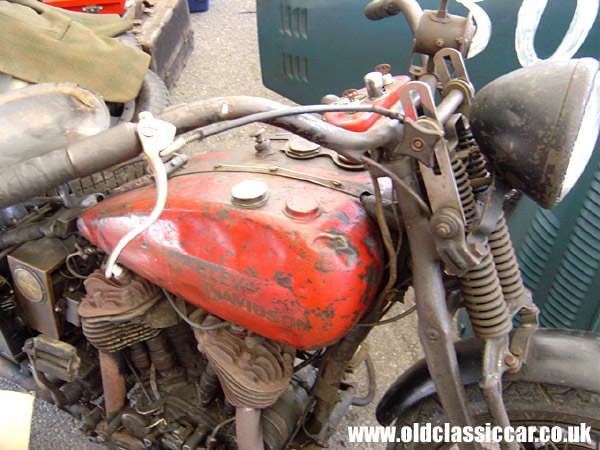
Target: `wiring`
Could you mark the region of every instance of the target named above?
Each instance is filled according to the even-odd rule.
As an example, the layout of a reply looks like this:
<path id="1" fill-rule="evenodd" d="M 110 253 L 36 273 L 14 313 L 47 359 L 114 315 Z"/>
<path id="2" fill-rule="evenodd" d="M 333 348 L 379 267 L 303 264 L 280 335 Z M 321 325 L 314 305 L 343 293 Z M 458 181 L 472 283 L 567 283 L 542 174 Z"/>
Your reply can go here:
<path id="1" fill-rule="evenodd" d="M 403 191 L 412 197 L 417 204 L 427 215 L 429 218 L 432 214 L 431 210 L 429 207 L 418 194 L 409 186 L 395 174 L 382 165 L 370 158 L 363 156 L 360 160 L 367 166 L 371 166 L 390 178 L 391 178 L 395 186 Z"/>
<path id="2" fill-rule="evenodd" d="M 214 330 L 227 327 L 231 324 L 228 322 L 222 322 L 214 325 L 208 326 L 203 326 L 190 320 L 176 305 L 175 302 L 170 293 L 163 288 L 162 289 L 164 294 L 171 306 L 175 311 L 181 319 L 193 328 L 201 330 Z"/>
<path id="3" fill-rule="evenodd" d="M 366 327 L 370 327 L 383 325 L 395 322 L 411 314 L 416 311 L 417 308 L 416 305 L 391 318 L 383 320 L 377 322 L 365 323 L 359 323 L 355 325 L 357 326 Z"/>
<path id="4" fill-rule="evenodd" d="M 350 104 L 346 105 L 312 105 L 293 107 L 257 113 L 228 121 L 209 125 L 203 128 L 193 130 L 177 138 L 171 145 L 161 152 L 162 156 L 170 154 L 180 149 L 188 143 L 221 133 L 236 128 L 256 122 L 263 122 L 275 119 L 294 115 L 314 113 L 339 112 L 372 112 L 393 119 L 403 121 L 405 117 L 404 115 L 395 111 L 374 105 L 359 104 L 359 105 Z"/>

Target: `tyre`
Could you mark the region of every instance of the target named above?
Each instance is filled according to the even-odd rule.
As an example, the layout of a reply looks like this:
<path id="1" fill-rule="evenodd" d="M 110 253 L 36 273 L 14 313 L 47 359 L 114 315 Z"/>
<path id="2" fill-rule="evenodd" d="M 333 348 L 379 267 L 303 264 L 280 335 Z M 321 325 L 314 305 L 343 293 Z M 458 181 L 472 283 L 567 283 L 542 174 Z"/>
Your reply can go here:
<path id="1" fill-rule="evenodd" d="M 146 175 L 146 169 L 147 163 L 143 160 L 137 160 L 130 163 L 126 163 L 114 169 L 97 172 L 90 176 L 74 180 L 68 183 L 73 193 L 79 198 L 95 193 L 99 193 L 105 195 L 111 194 L 114 189 L 140 177 Z"/>
<path id="2" fill-rule="evenodd" d="M 154 72 L 148 69 L 144 77 L 140 90 L 136 99 L 125 104 L 109 104 L 108 106 L 114 119 L 118 122 L 134 122 L 138 120 L 139 112 L 146 111 L 156 115 L 170 105 L 169 91 L 160 77 Z M 142 50 L 136 36 L 130 33 L 124 33 L 118 37 L 122 43 Z"/>
<path id="3" fill-rule="evenodd" d="M 600 395 L 593 393 L 563 386 L 527 382 L 515 381 L 504 383 L 503 397 L 512 426 L 545 426 L 552 427 L 559 426 L 565 429 L 570 425 L 578 427 L 583 423 L 591 427 L 592 444 L 568 444 L 568 449 L 600 449 Z M 429 423 L 433 426 L 444 426 L 448 421 L 437 396 L 435 395 L 421 401 L 396 420 L 396 436 L 399 436 L 401 427 L 408 426 L 412 428 L 415 423 L 424 424 Z M 481 391 L 476 384 L 466 387 L 468 401 L 472 412 L 475 426 L 484 426 L 492 421 Z M 405 443 L 398 442 L 389 444 L 388 450 L 412 449 L 425 450 L 448 448 L 456 444 L 438 443 Z M 522 443 L 521 448 L 530 449 L 555 448 L 567 448 L 567 444 Z"/>
<path id="4" fill-rule="evenodd" d="M 148 70 L 145 75 L 141 89 L 135 101 L 135 108 L 134 121 L 137 121 L 138 114 L 143 111 L 148 111 L 155 115 L 159 113 L 164 109 L 170 105 L 170 101 L 168 89 L 162 80 L 157 74 L 150 70 Z"/>

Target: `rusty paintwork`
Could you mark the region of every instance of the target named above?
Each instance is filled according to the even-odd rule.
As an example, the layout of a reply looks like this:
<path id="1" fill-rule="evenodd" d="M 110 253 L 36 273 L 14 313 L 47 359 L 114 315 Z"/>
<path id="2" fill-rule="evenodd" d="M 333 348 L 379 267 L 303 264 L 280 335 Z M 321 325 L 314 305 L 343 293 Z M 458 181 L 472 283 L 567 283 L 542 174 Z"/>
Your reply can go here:
<path id="1" fill-rule="evenodd" d="M 381 116 L 372 112 L 358 112 L 354 113 L 338 112 L 329 112 L 325 114 L 325 119 L 330 123 L 344 128 L 351 131 L 359 132 L 363 132 L 369 129 Z M 405 84 L 411 80 L 408 76 L 401 75 L 393 77 L 392 83 L 385 87 L 385 95 L 376 99 L 368 99 L 366 88 L 359 89 L 356 93 L 357 99 L 361 99 L 361 104 L 370 104 L 380 106 L 384 108 L 389 108 L 398 101 L 399 92 Z"/>
<path id="2" fill-rule="evenodd" d="M 304 161 L 290 160 L 280 150 L 267 159 L 258 159 L 250 147 L 234 153 L 206 155 L 193 159 L 187 169 L 170 180 L 167 204 L 160 218 L 145 232 L 126 247 L 119 260 L 140 275 L 216 315 L 264 336 L 300 348 L 315 348 L 332 343 L 344 334 L 361 316 L 377 293 L 381 277 L 382 247 L 375 227 L 356 198 L 336 189 L 271 173 L 253 173 L 213 171 L 213 167 L 225 164 L 271 167 L 284 165 L 288 168 L 354 186 L 355 192 L 369 189 L 367 174 L 341 171 L 327 157 Z M 155 200 L 153 187 L 147 186 L 109 199 L 89 210 L 79 221 L 79 227 L 86 237 L 107 252 L 152 209 Z M 254 208 L 239 207 L 232 202 L 231 187 L 250 178 L 268 185 L 267 202 Z M 299 219 L 289 215 L 290 199 L 305 197 L 318 203 L 318 212 Z"/>

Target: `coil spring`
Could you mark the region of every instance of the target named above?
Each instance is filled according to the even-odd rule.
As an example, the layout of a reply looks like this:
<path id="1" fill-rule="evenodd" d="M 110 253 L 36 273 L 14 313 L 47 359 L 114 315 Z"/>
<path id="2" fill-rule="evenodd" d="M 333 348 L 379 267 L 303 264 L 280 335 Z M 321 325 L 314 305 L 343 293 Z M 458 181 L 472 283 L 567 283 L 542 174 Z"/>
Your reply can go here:
<path id="1" fill-rule="evenodd" d="M 454 153 L 451 158 L 451 163 L 458 190 L 466 221 L 467 227 L 473 224 L 477 217 L 477 212 L 475 200 L 469 178 L 469 176 L 462 161 Z"/>
<path id="2" fill-rule="evenodd" d="M 499 336 L 509 331 L 512 327 L 512 323 L 508 314 L 507 306 L 504 299 L 498 275 L 496 271 L 492 254 L 489 251 L 480 264 L 475 267 L 459 280 L 461 290 L 471 321 L 475 335 L 481 338 L 489 338 Z"/>
<path id="3" fill-rule="evenodd" d="M 515 256 L 507 225 L 504 217 L 501 217 L 494 231 L 490 236 L 489 243 L 503 293 L 505 301 L 511 301 L 520 297 L 524 292 L 524 287 L 517 260 Z"/>
<path id="4" fill-rule="evenodd" d="M 459 141 L 457 145 L 457 150 L 469 154 L 466 166 L 467 173 L 470 179 L 481 178 L 485 177 L 489 174 L 486 168 L 486 163 L 485 159 L 480 151 L 479 147 L 475 140 L 471 131 L 469 128 L 464 128 L 458 131 L 458 137 Z"/>

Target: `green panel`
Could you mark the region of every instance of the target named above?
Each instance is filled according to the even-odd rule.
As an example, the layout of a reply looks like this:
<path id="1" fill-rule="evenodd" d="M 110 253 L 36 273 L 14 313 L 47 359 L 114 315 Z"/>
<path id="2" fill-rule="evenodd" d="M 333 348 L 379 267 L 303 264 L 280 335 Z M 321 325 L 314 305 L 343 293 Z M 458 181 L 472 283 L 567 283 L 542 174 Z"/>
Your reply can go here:
<path id="1" fill-rule="evenodd" d="M 339 94 L 346 89 L 362 87 L 362 76 L 379 64 L 389 62 L 395 75 L 405 74 L 412 48 L 412 36 L 404 17 L 400 15 L 375 22 L 367 19 L 363 13 L 367 0 L 257 0 L 258 28 L 262 75 L 265 86 L 299 103 L 318 103 L 323 95 L 331 93 Z M 518 12 L 523 0 L 508 0 L 500 1 L 484 0 L 477 3 L 488 15 L 492 23 L 492 34 L 487 48 L 466 63 L 472 80 L 478 88 L 495 78 L 520 66 L 515 49 L 515 32 Z M 535 37 L 535 50 L 540 58 L 547 58 L 555 51 L 569 27 L 575 8 L 576 1 L 554 0 L 548 2 Z M 576 56 L 600 56 L 600 25 L 597 21 Z M 451 13 L 465 15 L 469 11 L 461 4 L 451 1 L 449 7 Z M 436 9 L 440 0 L 422 0 L 421 4 L 424 9 Z"/>
<path id="2" fill-rule="evenodd" d="M 540 321 L 543 326 L 584 329 L 600 332 L 600 231 L 600 152 L 596 149 L 588 168 L 573 192 L 552 211 L 541 210 L 528 199 L 522 200 L 511 218 L 511 231 L 526 286 L 532 290 L 536 302 L 541 309 Z"/>

